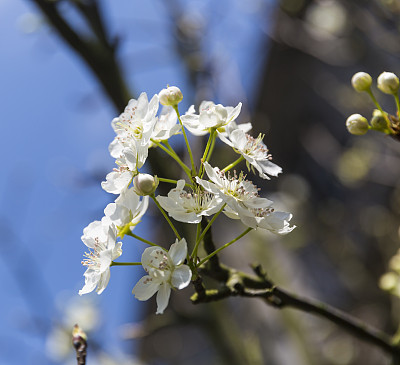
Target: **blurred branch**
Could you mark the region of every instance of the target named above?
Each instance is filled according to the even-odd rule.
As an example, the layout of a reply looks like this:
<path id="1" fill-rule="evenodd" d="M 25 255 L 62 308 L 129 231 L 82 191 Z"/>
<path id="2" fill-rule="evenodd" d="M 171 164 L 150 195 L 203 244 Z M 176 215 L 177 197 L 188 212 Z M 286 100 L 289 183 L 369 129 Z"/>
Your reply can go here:
<path id="1" fill-rule="evenodd" d="M 72 343 L 76 351 L 77 365 L 85 365 L 86 363 L 87 347 L 87 337 L 86 335 L 77 324 L 74 327 L 72 334 Z"/>
<path id="2" fill-rule="evenodd" d="M 400 348 L 392 344 L 392 338 L 383 332 L 368 326 L 361 321 L 341 311 L 322 302 L 301 297 L 284 290 L 278 287 L 269 279 L 260 265 L 253 265 L 252 267 L 256 275 L 255 277 L 236 270 L 222 264 L 220 264 L 217 271 L 205 267 L 200 270 L 200 273 L 216 280 L 222 285 L 220 289 L 199 290 L 198 282 L 194 285 L 196 292 L 191 299 L 194 304 L 216 301 L 229 297 L 236 296 L 264 299 L 267 304 L 280 309 L 287 307 L 292 307 L 302 311 L 318 315 L 333 322 L 355 336 L 371 343 L 379 347 L 383 350 L 395 356 L 400 356 Z"/>
<path id="3" fill-rule="evenodd" d="M 216 301 L 231 297 L 237 296 L 263 299 L 269 305 L 281 309 L 285 307 L 290 307 L 326 318 L 358 338 L 367 341 L 371 343 L 397 358 L 400 354 L 400 348 L 394 344 L 391 337 L 379 330 L 370 327 L 361 321 L 341 311 L 322 302 L 301 297 L 291 293 L 276 286 L 267 276 L 266 272 L 262 269 L 261 265 L 253 265 L 252 268 L 257 276 L 250 275 L 221 264 L 216 254 L 208 263 L 200 267 L 199 274 L 207 276 L 217 281 L 221 286 L 217 289 L 206 289 L 203 284 L 200 275 L 193 284 L 196 292 L 191 298 L 194 304 Z M 207 253 L 209 254 L 216 250 L 211 234 L 211 230 L 204 236 L 204 247 Z"/>
<path id="4" fill-rule="evenodd" d="M 54 1 L 40 0 L 28 0 L 34 3 L 42 12 L 46 17 L 49 23 L 56 29 L 58 33 L 68 44 L 86 63 L 101 83 L 102 87 L 113 103 L 117 110 L 122 111 L 130 98 L 130 93 L 123 79 L 121 70 L 115 56 L 117 45 L 117 41 L 110 42 L 104 26 L 96 0 L 83 2 L 77 1 L 76 5 L 88 23 L 95 37 L 89 39 L 77 33 L 62 15 L 58 7 L 58 2 Z"/>

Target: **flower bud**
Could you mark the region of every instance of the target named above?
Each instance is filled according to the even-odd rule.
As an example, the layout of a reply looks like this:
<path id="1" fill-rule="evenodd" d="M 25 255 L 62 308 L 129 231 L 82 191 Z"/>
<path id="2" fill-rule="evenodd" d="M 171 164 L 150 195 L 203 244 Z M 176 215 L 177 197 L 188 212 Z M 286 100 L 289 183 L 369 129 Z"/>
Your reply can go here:
<path id="1" fill-rule="evenodd" d="M 372 79 L 370 75 L 367 73 L 363 72 L 359 72 L 355 74 L 354 74 L 351 81 L 353 87 L 357 92 L 361 92 L 366 91 L 370 89 L 372 83 Z"/>
<path id="2" fill-rule="evenodd" d="M 395 94 L 398 92 L 399 88 L 399 79 L 394 73 L 388 72 L 384 72 L 378 77 L 377 84 L 378 88 L 384 93 L 389 94 Z"/>
<path id="3" fill-rule="evenodd" d="M 133 180 L 134 190 L 138 195 L 143 196 L 149 195 L 153 194 L 158 186 L 159 182 L 157 176 L 153 177 L 152 175 L 139 173 L 139 174 L 135 176 Z"/>
<path id="4" fill-rule="evenodd" d="M 182 102 L 183 96 L 181 90 L 177 87 L 173 86 L 169 86 L 165 89 L 162 89 L 159 94 L 159 100 L 162 105 L 167 106 L 176 106 L 181 100 Z"/>
<path id="5" fill-rule="evenodd" d="M 358 135 L 362 135 L 366 134 L 369 128 L 369 125 L 367 119 L 359 114 L 352 114 L 346 121 L 346 126 L 348 130 L 351 134 Z"/>
<path id="6" fill-rule="evenodd" d="M 389 128 L 389 123 L 387 118 L 378 110 L 374 110 L 372 119 L 371 119 L 370 123 L 372 128 L 375 130 L 384 132 L 388 130 Z"/>
<path id="7" fill-rule="evenodd" d="M 382 290 L 389 291 L 393 291 L 396 287 L 398 285 L 399 279 L 398 275 L 397 275 L 393 272 L 388 272 L 381 277 L 379 281 L 379 286 Z"/>

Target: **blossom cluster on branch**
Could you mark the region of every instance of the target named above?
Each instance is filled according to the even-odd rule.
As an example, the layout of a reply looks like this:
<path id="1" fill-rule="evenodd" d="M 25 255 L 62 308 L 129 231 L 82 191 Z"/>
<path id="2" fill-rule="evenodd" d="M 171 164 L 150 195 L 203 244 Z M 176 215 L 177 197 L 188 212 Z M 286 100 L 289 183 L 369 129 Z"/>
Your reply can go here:
<path id="1" fill-rule="evenodd" d="M 87 269 L 84 274 L 85 284 L 79 292 L 80 296 L 95 290 L 100 294 L 110 281 L 110 266 L 141 265 L 146 273 L 134 287 L 132 292 L 138 300 L 147 300 L 157 293 L 157 313 L 162 314 L 168 305 L 171 289 L 183 289 L 198 278 L 200 267 L 222 250 L 228 247 L 253 229 L 267 230 L 276 234 L 287 234 L 295 228 L 289 224 L 292 217 L 290 213 L 275 211 L 271 200 L 260 196 L 259 189 L 248 179 L 244 171 L 231 170 L 243 161 L 250 172 L 257 173 L 263 180 L 277 175 L 283 170 L 271 161 L 271 156 L 261 134 L 255 138 L 248 133 L 252 128 L 251 123 L 236 124 L 236 120 L 240 114 L 242 103 L 235 107 L 225 106 L 208 101 L 201 102 L 197 114 L 194 105 L 181 117 L 177 106 L 183 97 L 181 91 L 172 85 L 149 100 L 145 92 L 139 98 L 130 100 L 123 113 L 111 123 L 116 135 L 109 147 L 109 152 L 115 160 L 116 166 L 101 184 L 104 190 L 118 197 L 104 209 L 104 216 L 101 220 L 90 223 L 83 231 L 82 242 L 90 249 L 82 263 Z M 143 218 L 151 201 L 156 205 L 174 232 L 176 239 L 168 249 L 134 233 L 135 228 Z M 232 219 L 240 220 L 245 226 L 244 232 L 204 257 L 199 257 L 198 251 L 207 232 L 221 213 Z M 182 169 L 185 179 L 168 176 L 153 176 L 140 171 L 145 164 L 150 148 L 159 148 L 175 161 Z M 144 251 L 140 262 L 120 262 L 115 260 L 122 255 L 122 238 L 130 236 L 149 245 Z M 210 163 L 217 138 L 228 146 L 240 156 L 225 168 L 213 167 Z M 208 140 L 201 158 L 196 166 L 186 131 L 197 137 L 208 136 Z M 169 139 L 178 135 L 183 137 L 190 162 L 189 167 L 169 143 Z M 172 220 L 197 225 L 196 237 L 181 237 Z M 175 185 L 166 196 L 156 195 L 159 183 Z M 159 104 L 163 106 L 159 113 Z"/>

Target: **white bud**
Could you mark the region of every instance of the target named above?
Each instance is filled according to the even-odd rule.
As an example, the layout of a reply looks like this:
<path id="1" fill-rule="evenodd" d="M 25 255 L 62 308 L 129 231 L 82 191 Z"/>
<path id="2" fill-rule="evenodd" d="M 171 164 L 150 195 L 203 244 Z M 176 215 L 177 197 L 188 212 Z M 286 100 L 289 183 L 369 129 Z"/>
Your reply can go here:
<path id="1" fill-rule="evenodd" d="M 369 125 L 367 119 L 359 114 L 352 114 L 346 121 L 346 126 L 348 130 L 351 134 L 358 135 L 362 135 L 366 134 L 369 128 Z"/>
<path id="2" fill-rule="evenodd" d="M 351 81 L 353 87 L 357 92 L 361 92 L 366 91 L 370 89 L 372 83 L 372 79 L 370 75 L 367 73 L 363 72 L 359 72 L 355 74 L 354 74 Z"/>
<path id="3" fill-rule="evenodd" d="M 384 93 L 389 94 L 395 94 L 398 92 L 399 88 L 399 79 L 394 73 L 388 72 L 384 72 L 378 77 L 377 81 L 377 85 L 380 90 Z"/>
<path id="4" fill-rule="evenodd" d="M 167 106 L 176 106 L 181 100 L 182 102 L 183 96 L 181 90 L 177 87 L 173 86 L 169 86 L 165 89 L 162 89 L 159 94 L 159 100 L 162 105 Z"/>
<path id="5" fill-rule="evenodd" d="M 158 186 L 159 182 L 157 176 L 153 177 L 152 175 L 139 173 L 139 174 L 135 176 L 133 180 L 134 190 L 138 195 L 143 196 L 149 195 L 153 194 Z"/>

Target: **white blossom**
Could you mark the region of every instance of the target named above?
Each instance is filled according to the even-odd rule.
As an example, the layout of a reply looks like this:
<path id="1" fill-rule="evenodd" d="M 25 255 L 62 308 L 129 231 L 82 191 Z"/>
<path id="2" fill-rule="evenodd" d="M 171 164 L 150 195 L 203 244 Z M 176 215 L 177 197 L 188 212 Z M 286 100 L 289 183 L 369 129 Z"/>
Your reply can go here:
<path id="1" fill-rule="evenodd" d="M 216 167 L 212 168 L 207 161 L 204 164 L 205 170 L 211 182 L 203 180 L 196 176 L 197 183 L 202 186 L 205 190 L 210 192 L 221 198 L 231 209 L 237 213 L 242 220 L 245 217 L 253 217 L 254 214 L 249 209 L 269 209 L 272 205 L 272 201 L 259 197 L 258 188 L 251 182 L 245 179 L 247 177 L 241 172 L 238 177 L 235 172 L 232 177 L 228 171 L 228 176 Z"/>
<path id="2" fill-rule="evenodd" d="M 146 248 L 142 255 L 142 265 L 147 274 L 139 280 L 133 289 L 132 292 L 138 300 L 144 301 L 150 299 L 157 291 L 157 310 L 156 314 L 162 314 L 167 306 L 169 301 L 171 288 L 178 289 L 182 289 L 188 286 L 190 282 L 192 274 L 189 266 L 182 263 L 186 260 L 187 250 L 187 244 L 185 238 L 172 244 L 168 252 L 160 247 L 152 247 Z"/>
<path id="3" fill-rule="evenodd" d="M 225 107 L 220 104 L 217 105 L 210 101 L 204 101 L 200 104 L 199 111 L 199 115 L 195 114 L 194 106 L 191 106 L 186 114 L 181 117 L 182 122 L 184 125 L 193 135 L 200 136 L 208 134 L 211 128 L 221 128 L 227 125 L 236 119 L 241 111 L 242 103 L 240 103 L 235 107 Z"/>
<path id="4" fill-rule="evenodd" d="M 118 168 L 114 168 L 112 172 L 108 173 L 106 177 L 106 180 L 101 183 L 102 188 L 106 191 L 113 194 L 121 194 L 121 192 L 127 189 L 129 184 L 132 180 L 135 173 L 136 162 L 135 158 L 135 154 L 131 153 L 130 150 L 126 150 L 126 153 L 116 160 L 116 164 L 118 165 Z"/>
<path id="5" fill-rule="evenodd" d="M 213 168 L 206 162 L 204 165 L 206 172 L 211 181 L 205 181 L 196 176 L 196 181 L 206 190 L 220 197 L 226 204 L 224 210 L 224 214 L 230 218 L 235 219 L 240 219 L 246 225 L 255 229 L 259 228 L 268 230 L 274 233 L 281 234 L 285 234 L 290 232 L 296 227 L 288 225 L 292 216 L 290 213 L 280 212 L 275 212 L 272 206 L 273 202 L 265 198 L 259 198 L 258 189 L 252 182 L 245 180 L 245 176 L 241 172 L 238 177 L 236 174 L 226 176 L 224 172 L 219 170 L 217 167 Z"/>
<path id="6" fill-rule="evenodd" d="M 97 287 L 96 291 L 99 295 L 105 290 L 110 278 L 110 264 L 122 254 L 122 243 L 120 242 L 116 243 L 117 231 L 115 226 L 108 217 L 103 217 L 102 221 L 95 221 L 89 224 L 83 231 L 83 235 L 81 238 L 84 244 L 89 248 L 89 252 L 85 254 L 85 258 L 81 263 L 88 268 L 87 269 L 84 274 L 85 278 L 85 286 L 79 291 L 79 295 L 85 294 L 91 292 Z"/>
<path id="7" fill-rule="evenodd" d="M 209 216 L 215 214 L 222 207 L 222 199 L 209 192 L 198 189 L 190 193 L 182 189 L 185 187 L 185 180 L 179 180 L 177 183 L 177 187 L 173 189 L 169 192 L 167 197 L 163 196 L 157 196 L 157 201 L 159 202 L 163 209 L 167 211 L 171 217 L 178 221 L 188 223 L 199 223 L 202 219 L 203 216 Z"/>
<path id="8" fill-rule="evenodd" d="M 158 96 L 155 94 L 149 103 L 146 93 L 141 93 L 138 99 L 131 99 L 123 112 L 118 118 L 114 118 L 111 124 L 117 135 L 109 147 L 111 157 L 118 158 L 129 153 L 135 155 L 128 157 L 131 162 L 135 164 L 130 167 L 132 172 L 143 166 L 148 154 L 148 149 L 150 144 L 150 140 L 156 121 L 156 115 L 158 108 Z"/>
<path id="9" fill-rule="evenodd" d="M 276 211 L 272 208 L 249 209 L 249 212 L 253 214 L 253 216 L 249 216 L 243 215 L 240 218 L 239 214 L 228 206 L 226 206 L 224 210 L 225 215 L 232 219 L 241 219 L 243 223 L 250 227 L 255 228 L 259 228 L 267 230 L 273 233 L 283 235 L 291 232 L 296 226 L 290 226 L 289 222 L 292 218 L 292 214 L 284 212 Z"/>
<path id="10" fill-rule="evenodd" d="M 221 140 L 233 148 L 236 152 L 241 154 L 246 160 L 246 165 L 250 171 L 250 164 L 254 171 L 254 167 L 258 172 L 260 177 L 264 179 L 269 179 L 268 175 L 275 176 L 282 172 L 282 168 L 270 161 L 272 157 L 269 153 L 267 146 L 263 142 L 263 136 L 260 134 L 258 138 L 254 138 L 239 128 L 232 130 L 227 130 L 228 136 L 220 135 Z"/>
<path id="11" fill-rule="evenodd" d="M 177 122 L 177 115 L 174 109 L 170 106 L 163 107 L 152 132 L 151 139 L 157 142 L 161 142 L 167 140 L 174 135 L 180 133 L 182 127 Z M 154 142 L 150 142 L 150 147 L 155 146 Z"/>
<path id="12" fill-rule="evenodd" d="M 149 197 L 143 197 L 142 199 L 135 193 L 133 187 L 122 192 L 115 201 L 114 203 L 109 203 L 104 211 L 105 215 L 110 218 L 110 219 L 115 226 L 122 228 L 129 224 L 130 230 L 133 230 L 137 224 L 138 224 L 145 213 L 148 207 L 149 201 Z"/>

